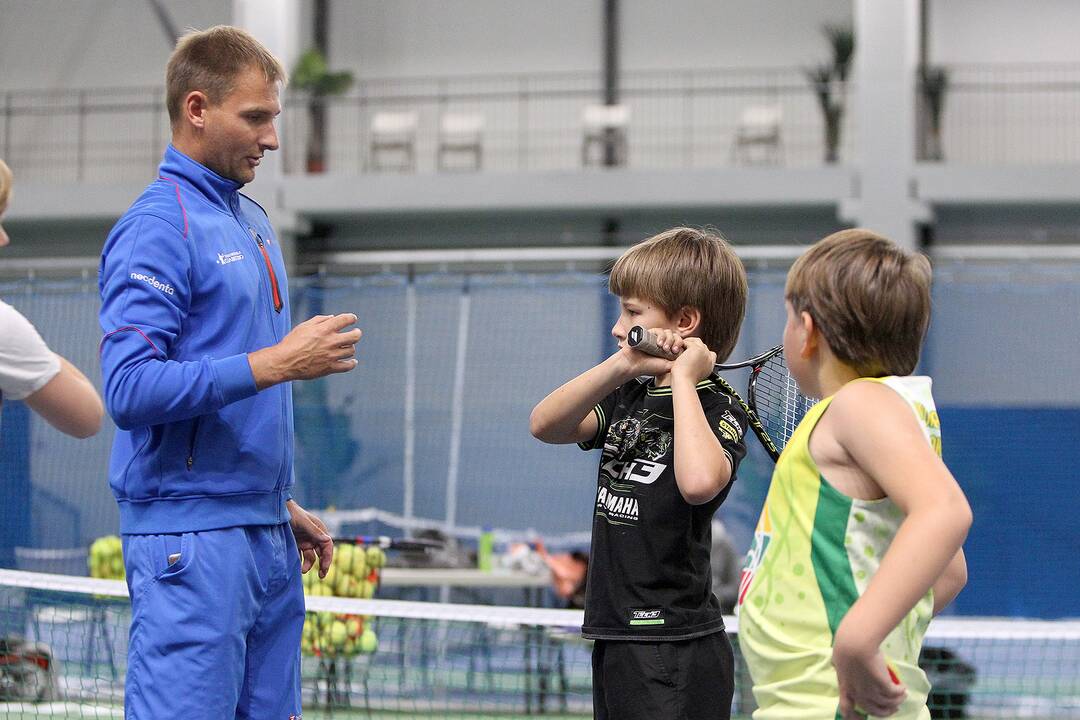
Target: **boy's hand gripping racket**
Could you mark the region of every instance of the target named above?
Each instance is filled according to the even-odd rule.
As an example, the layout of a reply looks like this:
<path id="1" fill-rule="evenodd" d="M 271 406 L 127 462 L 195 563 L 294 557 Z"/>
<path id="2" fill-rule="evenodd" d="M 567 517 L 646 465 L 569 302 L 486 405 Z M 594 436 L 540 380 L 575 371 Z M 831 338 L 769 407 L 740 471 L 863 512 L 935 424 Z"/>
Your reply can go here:
<path id="1" fill-rule="evenodd" d="M 795 381 L 788 372 L 781 344 L 741 362 L 715 365 L 715 371 L 750 368 L 746 401 L 721 377 L 714 372 L 712 378 L 741 403 L 748 414 L 751 428 L 771 458 L 776 461 L 800 420 L 814 402 L 800 392 Z M 630 347 L 650 355 L 674 360 L 676 356 L 664 351 L 657 343 L 652 333 L 640 326 L 633 326 L 627 336 L 627 343 Z"/>

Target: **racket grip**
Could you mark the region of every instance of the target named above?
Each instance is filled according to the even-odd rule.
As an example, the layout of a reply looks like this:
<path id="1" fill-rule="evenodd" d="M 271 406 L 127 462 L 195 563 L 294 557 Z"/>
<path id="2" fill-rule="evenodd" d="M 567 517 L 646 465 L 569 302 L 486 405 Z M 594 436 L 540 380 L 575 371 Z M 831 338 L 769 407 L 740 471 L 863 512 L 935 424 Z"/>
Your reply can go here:
<path id="1" fill-rule="evenodd" d="M 660 357 L 670 360 L 674 360 L 678 355 L 666 351 L 657 344 L 655 336 L 649 331 L 641 326 L 633 326 L 627 334 L 627 345 L 634 349 L 655 357 Z"/>

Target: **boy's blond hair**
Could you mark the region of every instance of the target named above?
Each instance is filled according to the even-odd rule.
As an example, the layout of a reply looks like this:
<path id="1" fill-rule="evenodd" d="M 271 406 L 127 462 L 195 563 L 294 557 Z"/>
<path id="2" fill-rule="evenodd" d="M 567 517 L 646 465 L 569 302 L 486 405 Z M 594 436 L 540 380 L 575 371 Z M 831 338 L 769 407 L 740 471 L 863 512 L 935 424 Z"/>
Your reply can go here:
<path id="1" fill-rule="evenodd" d="M 670 316 L 684 307 L 694 307 L 702 313 L 699 337 L 721 360 L 727 358 L 735 347 L 744 316 L 748 292 L 745 268 L 727 241 L 716 231 L 677 227 L 658 234 L 630 248 L 616 262 L 609 277 L 609 290 L 621 298 L 634 297 L 656 303 Z"/>
<path id="2" fill-rule="evenodd" d="M 788 273 L 785 294 L 796 313 L 807 312 L 837 358 L 864 376 L 908 375 L 915 370 L 929 323 L 931 303 L 931 266 L 926 255 L 905 250 L 886 238 L 864 229 L 851 229 L 835 233 L 818 242 L 797 259 Z"/>
<path id="3" fill-rule="evenodd" d="M 11 170 L 1 158 L 0 160 L 0 212 L 5 209 L 9 200 L 13 181 L 13 175 Z"/>
<path id="4" fill-rule="evenodd" d="M 166 102 L 172 126 L 176 127 L 181 118 L 184 99 L 192 90 L 204 92 L 211 103 L 219 103 L 232 91 L 235 80 L 248 69 L 255 68 L 263 72 L 268 82 L 286 82 L 286 72 L 274 55 L 246 31 L 232 26 L 218 25 L 203 31 L 191 31 L 179 39 L 167 65 L 166 74 Z"/>

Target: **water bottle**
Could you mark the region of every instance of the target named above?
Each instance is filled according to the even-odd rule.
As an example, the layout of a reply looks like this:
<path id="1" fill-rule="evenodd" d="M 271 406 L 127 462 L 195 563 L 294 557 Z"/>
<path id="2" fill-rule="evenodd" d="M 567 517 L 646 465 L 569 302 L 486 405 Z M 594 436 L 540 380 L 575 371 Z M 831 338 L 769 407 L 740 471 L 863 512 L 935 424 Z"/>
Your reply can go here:
<path id="1" fill-rule="evenodd" d="M 494 533 L 491 527 L 484 527 L 479 537 L 477 559 L 478 570 L 490 572 L 492 567 L 494 544 Z"/>

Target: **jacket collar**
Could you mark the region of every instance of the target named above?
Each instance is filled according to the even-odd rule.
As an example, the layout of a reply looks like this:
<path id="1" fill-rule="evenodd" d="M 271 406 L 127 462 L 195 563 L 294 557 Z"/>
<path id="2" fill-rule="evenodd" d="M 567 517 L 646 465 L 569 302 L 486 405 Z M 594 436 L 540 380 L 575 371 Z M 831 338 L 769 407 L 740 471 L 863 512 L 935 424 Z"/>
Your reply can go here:
<path id="1" fill-rule="evenodd" d="M 165 152 L 164 158 L 159 168 L 159 175 L 164 179 L 182 183 L 192 187 L 206 198 L 210 203 L 223 212 L 231 213 L 236 211 L 239 203 L 238 190 L 244 184 L 221 176 L 178 150 L 170 143 Z"/>

